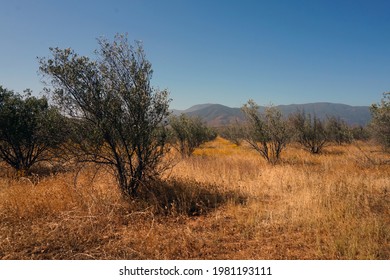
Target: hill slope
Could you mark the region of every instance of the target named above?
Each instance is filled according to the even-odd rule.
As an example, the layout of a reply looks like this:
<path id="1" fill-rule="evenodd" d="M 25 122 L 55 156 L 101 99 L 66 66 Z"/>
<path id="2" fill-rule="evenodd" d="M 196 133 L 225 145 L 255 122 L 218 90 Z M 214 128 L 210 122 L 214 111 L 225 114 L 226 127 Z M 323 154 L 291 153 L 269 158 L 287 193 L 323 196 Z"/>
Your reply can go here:
<path id="1" fill-rule="evenodd" d="M 352 106 L 343 104 L 321 102 L 321 103 L 294 104 L 288 105 L 275 106 L 286 116 L 297 111 L 303 111 L 312 115 L 315 115 L 321 119 L 324 119 L 329 116 L 335 116 L 340 118 L 351 125 L 364 125 L 368 124 L 371 118 L 369 106 Z M 240 108 L 233 108 L 219 104 L 198 104 L 186 110 L 173 110 L 174 115 L 184 113 L 190 116 L 199 116 L 211 126 L 222 126 L 239 121 L 239 122 L 244 120 L 244 116 Z M 265 107 L 260 107 L 260 112 L 264 111 Z"/>

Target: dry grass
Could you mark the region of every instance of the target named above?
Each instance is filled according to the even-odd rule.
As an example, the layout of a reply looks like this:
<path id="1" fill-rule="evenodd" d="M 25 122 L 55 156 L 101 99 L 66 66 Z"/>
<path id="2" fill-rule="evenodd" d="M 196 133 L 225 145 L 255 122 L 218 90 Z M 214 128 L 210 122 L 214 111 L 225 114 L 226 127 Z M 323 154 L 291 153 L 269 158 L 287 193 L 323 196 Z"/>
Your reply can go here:
<path id="1" fill-rule="evenodd" d="M 269 166 L 254 152 L 244 145 L 239 147 L 221 138 L 217 138 L 196 151 L 193 157 L 181 161 L 169 173 L 165 182 L 155 183 L 144 186 L 139 199 L 127 202 L 120 195 L 113 178 L 107 170 L 88 165 L 79 172 L 71 171 L 37 179 L 13 179 L 3 176 L 0 181 L 0 259 L 390 259 L 390 164 L 384 163 L 390 159 L 372 144 L 362 143 L 339 147 L 328 147 L 322 155 L 311 155 L 291 144 L 282 156 L 284 161 L 276 166 Z"/>

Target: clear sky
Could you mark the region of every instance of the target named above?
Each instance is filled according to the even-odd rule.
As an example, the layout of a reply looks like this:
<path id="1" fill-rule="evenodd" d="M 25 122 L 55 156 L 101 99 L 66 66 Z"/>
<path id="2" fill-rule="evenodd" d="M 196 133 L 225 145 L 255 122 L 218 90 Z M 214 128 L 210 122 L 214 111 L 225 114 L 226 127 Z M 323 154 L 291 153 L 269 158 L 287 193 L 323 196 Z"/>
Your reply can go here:
<path id="1" fill-rule="evenodd" d="M 96 38 L 102 36 L 112 39 L 116 33 L 128 33 L 129 41 L 142 40 L 148 58 L 154 68 L 153 86 L 170 90 L 171 108 L 185 109 L 195 104 L 206 103 L 218 103 L 233 107 L 239 107 L 252 97 L 259 105 L 319 102 L 331 102 L 355 105 L 369 105 L 380 100 L 383 92 L 390 90 L 390 1 L 360 0 L 343 1 L 319 0 L 252 1 L 240 0 L 233 1 L 225 0 L 130 0 L 124 1 L 50 0 L 0 0 L 0 85 L 19 92 L 29 87 L 37 94 L 44 88 L 37 73 L 38 67 L 37 57 L 50 56 L 49 47 L 72 48 L 79 54 L 91 56 L 97 47 Z"/>

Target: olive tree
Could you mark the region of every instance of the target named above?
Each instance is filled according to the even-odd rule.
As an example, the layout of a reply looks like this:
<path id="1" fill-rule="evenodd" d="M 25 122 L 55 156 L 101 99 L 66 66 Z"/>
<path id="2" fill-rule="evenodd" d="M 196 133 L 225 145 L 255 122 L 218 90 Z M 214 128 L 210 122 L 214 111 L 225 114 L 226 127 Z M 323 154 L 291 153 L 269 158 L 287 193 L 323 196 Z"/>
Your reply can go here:
<path id="1" fill-rule="evenodd" d="M 281 154 L 289 140 L 289 133 L 287 123 L 278 109 L 274 107 L 268 107 L 263 114 L 259 114 L 259 107 L 253 100 L 249 100 L 242 108 L 247 120 L 247 128 L 244 137 L 246 141 L 253 148 L 264 158 L 271 164 L 275 164 L 280 160 Z"/>
<path id="2" fill-rule="evenodd" d="M 51 159 L 53 154 L 50 150 L 55 148 L 61 143 L 62 139 L 60 121 L 60 113 L 53 107 L 49 106 L 47 99 L 45 97 L 39 98 L 32 96 L 30 90 L 26 90 L 24 95 L 17 94 L 0 86 L 0 159 L 16 170 L 20 176 L 27 175 L 33 165 L 39 162 Z"/>
<path id="3" fill-rule="evenodd" d="M 390 147 L 390 92 L 388 92 L 383 94 L 383 98 L 379 104 L 373 104 L 370 109 L 371 110 L 372 120 L 370 125 L 373 132 L 373 135 L 378 142 L 382 145 L 385 150 L 388 150 Z"/>
<path id="4" fill-rule="evenodd" d="M 40 71 L 51 79 L 51 92 L 55 100 L 65 113 L 74 119 L 76 133 L 75 144 L 77 156 L 80 161 L 109 165 L 114 170 L 119 185 L 124 195 L 136 196 L 138 188 L 147 180 L 155 177 L 159 174 L 162 158 L 167 149 L 164 121 L 169 115 L 169 100 L 167 91 L 155 89 L 151 86 L 152 70 L 151 64 L 147 59 L 141 43 L 136 41 L 134 45 L 129 44 L 127 36 L 117 34 L 112 42 L 102 38 L 98 39 L 99 49 L 95 51 L 96 58 L 92 59 L 86 56 L 81 56 L 71 49 L 50 48 L 52 57 L 40 59 Z"/>
<path id="5" fill-rule="evenodd" d="M 344 121 L 338 117 L 333 116 L 329 117 L 328 117 L 325 123 L 325 129 L 328 137 L 330 141 L 337 143 L 338 145 L 342 145 L 344 143 L 351 143 L 353 138 L 352 131 L 352 130 L 345 121 Z"/>
<path id="6" fill-rule="evenodd" d="M 365 126 L 360 125 L 356 126 L 352 126 L 350 129 L 352 137 L 353 140 L 357 140 L 368 141 L 371 137 L 371 132 L 369 128 L 369 126 Z"/>
<path id="7" fill-rule="evenodd" d="M 179 115 L 181 116 L 172 116 L 169 118 L 169 122 L 172 132 L 172 138 L 173 146 L 181 153 L 182 157 L 190 157 L 194 150 L 202 144 L 215 138 L 217 134 L 209 128 L 199 117 L 190 117 L 184 114 Z"/>
<path id="8" fill-rule="evenodd" d="M 224 138 L 238 146 L 240 146 L 243 140 L 243 125 L 237 122 L 236 123 L 232 123 L 226 126 L 219 129 L 219 135 Z"/>
<path id="9" fill-rule="evenodd" d="M 290 115 L 290 120 L 292 127 L 295 132 L 295 138 L 302 146 L 313 154 L 317 154 L 320 153 L 324 146 L 329 142 L 329 138 L 323 122 L 318 118 L 316 116 L 312 117 L 311 114 L 305 114 L 302 110 Z"/>

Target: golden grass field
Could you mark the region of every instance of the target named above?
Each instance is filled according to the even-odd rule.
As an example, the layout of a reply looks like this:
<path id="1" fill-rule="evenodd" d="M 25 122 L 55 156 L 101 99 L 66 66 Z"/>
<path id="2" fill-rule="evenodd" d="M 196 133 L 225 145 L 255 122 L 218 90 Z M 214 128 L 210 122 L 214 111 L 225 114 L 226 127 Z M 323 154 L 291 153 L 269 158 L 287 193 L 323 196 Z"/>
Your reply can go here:
<path id="1" fill-rule="evenodd" d="M 219 137 L 195 151 L 192 157 L 181 160 L 163 176 L 165 182 L 144 187 L 138 200 L 127 201 L 122 198 L 112 175 L 104 168 L 91 165 L 48 176 L 15 179 L 5 176 L 0 177 L 0 259 L 390 259 L 390 172 L 389 155 L 382 152 L 378 146 L 366 143 L 327 147 L 321 155 L 312 155 L 291 143 L 282 155 L 282 163 L 275 166 L 268 165 L 259 155 L 244 145 L 237 146 Z M 3 175 L 10 172 L 3 168 Z"/>

